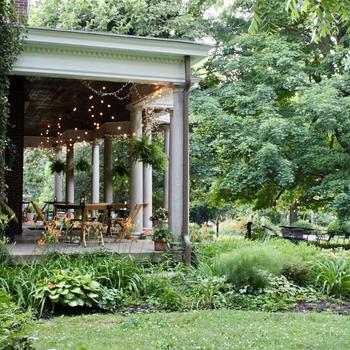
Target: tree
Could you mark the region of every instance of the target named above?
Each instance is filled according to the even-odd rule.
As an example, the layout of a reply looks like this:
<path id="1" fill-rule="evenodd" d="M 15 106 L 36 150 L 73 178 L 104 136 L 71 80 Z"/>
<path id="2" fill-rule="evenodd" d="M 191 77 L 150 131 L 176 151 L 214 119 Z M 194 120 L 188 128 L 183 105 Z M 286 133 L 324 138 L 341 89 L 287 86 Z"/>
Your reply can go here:
<path id="1" fill-rule="evenodd" d="M 203 146 L 206 154 L 217 161 L 216 171 L 212 185 L 207 186 L 205 195 L 217 204 L 237 202 L 254 203 L 256 209 L 272 207 L 278 204 L 296 204 L 311 208 L 333 208 L 348 191 L 350 178 L 349 157 L 349 78 L 344 66 L 348 39 L 345 34 L 337 44 L 328 38 L 319 43 L 310 43 L 308 22 L 294 23 L 280 5 L 284 1 L 274 1 L 270 16 L 275 18 L 279 24 L 275 32 L 261 33 L 254 35 L 245 33 L 249 20 L 234 13 L 225 18 L 226 26 L 221 23 L 215 34 L 218 41 L 217 50 L 206 65 L 207 75 L 201 85 L 201 100 L 214 101 L 218 112 L 202 111 L 197 118 L 206 125 L 195 129 L 199 150 Z M 244 12 L 246 2 L 242 1 L 235 4 L 240 7 L 240 14 Z"/>
<path id="2" fill-rule="evenodd" d="M 349 0 L 321 0 L 287 0 L 285 3 L 285 10 L 291 14 L 291 18 L 295 21 L 299 21 L 301 19 L 309 21 L 309 26 L 313 39 L 321 39 L 332 35 L 337 36 L 344 30 L 348 32 L 350 29 L 350 4 Z M 271 19 L 270 12 L 268 9 L 272 1 L 266 0 L 256 0 L 252 7 L 254 14 L 251 26 L 251 30 L 256 33 L 262 26 L 269 24 Z"/>
<path id="3" fill-rule="evenodd" d="M 203 14 L 213 1 L 200 1 L 192 0 L 188 1 L 174 0 L 106 0 L 102 1 L 96 0 L 38 0 L 31 11 L 29 21 L 30 25 L 44 26 L 56 28 L 111 32 L 122 34 L 159 37 L 168 38 L 184 38 L 191 39 L 201 37 L 205 32 L 205 27 L 203 18 Z"/>

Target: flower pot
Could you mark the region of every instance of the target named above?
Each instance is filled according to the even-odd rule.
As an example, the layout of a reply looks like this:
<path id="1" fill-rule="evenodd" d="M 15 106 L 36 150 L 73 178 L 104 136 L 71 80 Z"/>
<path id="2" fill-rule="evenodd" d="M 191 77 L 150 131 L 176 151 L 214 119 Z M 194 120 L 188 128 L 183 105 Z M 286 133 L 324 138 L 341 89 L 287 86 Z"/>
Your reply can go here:
<path id="1" fill-rule="evenodd" d="M 155 239 L 154 242 L 154 247 L 155 251 L 166 251 L 167 249 L 167 242 L 162 239 Z"/>

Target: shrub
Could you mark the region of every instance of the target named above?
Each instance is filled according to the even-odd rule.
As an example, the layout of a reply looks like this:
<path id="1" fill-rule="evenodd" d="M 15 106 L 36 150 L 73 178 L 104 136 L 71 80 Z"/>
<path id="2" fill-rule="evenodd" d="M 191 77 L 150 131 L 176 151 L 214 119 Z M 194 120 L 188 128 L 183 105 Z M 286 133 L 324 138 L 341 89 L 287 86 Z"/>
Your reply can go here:
<path id="1" fill-rule="evenodd" d="M 33 349 L 31 339 L 25 336 L 20 336 L 17 334 L 25 324 L 29 323 L 31 319 L 31 314 L 27 312 L 28 313 L 23 313 L 12 301 L 9 295 L 2 291 L 0 291 L 0 349 L 2 350 L 21 349 L 26 350 Z"/>
<path id="2" fill-rule="evenodd" d="M 311 271 L 311 278 L 316 287 L 320 288 L 323 293 L 330 295 L 334 295 L 338 297 L 350 297 L 350 260 L 343 256 L 331 256 L 327 255 L 320 261 L 316 261 Z"/>
<path id="3" fill-rule="evenodd" d="M 171 278 L 165 275 L 157 274 L 152 274 L 145 276 L 145 283 L 144 296 L 147 303 L 160 309 L 169 311 L 173 311 L 180 310 L 183 305 L 183 296 L 179 287 L 174 283 Z"/>
<path id="4" fill-rule="evenodd" d="M 51 277 L 47 278 L 43 281 L 42 280 L 36 290 L 35 297 L 40 300 L 42 310 L 47 300 L 50 301 L 53 306 L 56 304 L 60 304 L 71 307 L 82 306 L 86 306 L 90 307 L 94 305 L 98 305 L 98 299 L 102 292 L 100 283 L 92 279 L 91 275 L 87 274 L 83 275 L 77 270 L 64 270 L 62 271 L 56 270 Z"/>
<path id="5" fill-rule="evenodd" d="M 249 290 L 256 291 L 257 289 L 266 287 L 269 283 L 268 274 L 278 275 L 281 273 L 282 267 L 282 257 L 280 253 L 274 249 L 262 246 L 252 246 L 250 247 L 245 247 L 238 250 L 223 254 L 218 258 L 217 266 L 219 273 L 227 277 L 227 281 L 232 283 L 237 289 L 248 287 Z"/>
<path id="6" fill-rule="evenodd" d="M 338 233 L 342 231 L 343 231 L 342 222 L 340 220 L 337 220 L 330 222 L 327 228 L 327 231 L 330 233 Z"/>
<path id="7" fill-rule="evenodd" d="M 113 289 L 103 288 L 100 298 L 98 301 L 98 305 L 101 309 L 110 311 L 115 309 L 123 305 L 125 300 L 124 299 L 124 293 L 122 289 Z"/>
<path id="8" fill-rule="evenodd" d="M 309 267 L 306 264 L 299 260 L 296 260 L 292 259 L 294 260 L 289 260 L 284 262 L 281 274 L 287 278 L 287 279 L 292 281 L 300 285 L 304 285 L 306 283 L 308 276 L 309 271 Z"/>
<path id="9" fill-rule="evenodd" d="M 310 223 L 310 222 L 303 220 L 299 220 L 295 222 L 291 225 L 295 227 L 299 227 L 308 229 L 312 229 L 314 228 L 313 224 Z"/>

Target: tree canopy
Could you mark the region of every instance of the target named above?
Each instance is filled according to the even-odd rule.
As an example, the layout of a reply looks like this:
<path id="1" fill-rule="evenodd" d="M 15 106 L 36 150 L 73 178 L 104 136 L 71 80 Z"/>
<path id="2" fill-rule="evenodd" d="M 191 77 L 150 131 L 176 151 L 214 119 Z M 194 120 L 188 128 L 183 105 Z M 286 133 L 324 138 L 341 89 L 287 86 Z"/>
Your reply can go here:
<path id="1" fill-rule="evenodd" d="M 206 31 L 203 18 L 206 10 L 213 1 L 204 1 L 192 0 L 188 1 L 170 0 L 94 0 L 38 0 L 35 4 L 30 14 L 29 24 L 33 25 L 69 29 L 112 32 L 120 34 L 160 37 L 167 38 L 184 38 L 191 39 L 203 36 Z"/>

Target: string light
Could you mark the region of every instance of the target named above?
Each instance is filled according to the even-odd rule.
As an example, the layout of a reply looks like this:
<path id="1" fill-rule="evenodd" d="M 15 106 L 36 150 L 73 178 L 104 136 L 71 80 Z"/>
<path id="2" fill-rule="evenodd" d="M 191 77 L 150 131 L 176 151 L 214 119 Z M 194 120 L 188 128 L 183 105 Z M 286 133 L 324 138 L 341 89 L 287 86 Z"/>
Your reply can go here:
<path id="1" fill-rule="evenodd" d="M 74 113 L 77 109 L 75 106 L 73 109 Z"/>

